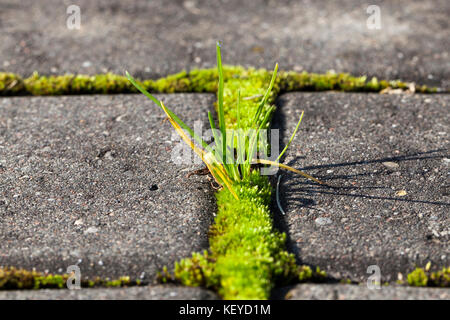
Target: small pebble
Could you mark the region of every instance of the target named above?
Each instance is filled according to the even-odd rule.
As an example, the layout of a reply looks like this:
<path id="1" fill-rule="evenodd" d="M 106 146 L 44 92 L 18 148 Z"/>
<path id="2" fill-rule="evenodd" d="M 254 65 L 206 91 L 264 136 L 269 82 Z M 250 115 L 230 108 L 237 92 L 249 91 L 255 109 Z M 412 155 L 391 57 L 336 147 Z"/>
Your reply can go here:
<path id="1" fill-rule="evenodd" d="M 75 221 L 74 224 L 75 225 L 83 225 L 83 220 L 81 219 L 79 219 Z"/>
<path id="2" fill-rule="evenodd" d="M 407 192 L 404 190 L 400 190 L 396 192 L 396 195 L 399 196 L 403 196 L 407 195 Z"/>
<path id="3" fill-rule="evenodd" d="M 332 220 L 328 218 L 324 218 L 320 217 L 320 218 L 315 219 L 315 223 L 320 226 L 325 226 L 323 225 L 331 224 L 332 222 Z"/>
<path id="4" fill-rule="evenodd" d="M 83 233 L 86 234 L 92 234 L 98 232 L 98 229 L 95 227 L 90 227 Z"/>
<path id="5" fill-rule="evenodd" d="M 393 162 L 383 162 L 382 164 L 389 169 L 395 169 L 399 168 L 399 165 L 397 163 Z"/>

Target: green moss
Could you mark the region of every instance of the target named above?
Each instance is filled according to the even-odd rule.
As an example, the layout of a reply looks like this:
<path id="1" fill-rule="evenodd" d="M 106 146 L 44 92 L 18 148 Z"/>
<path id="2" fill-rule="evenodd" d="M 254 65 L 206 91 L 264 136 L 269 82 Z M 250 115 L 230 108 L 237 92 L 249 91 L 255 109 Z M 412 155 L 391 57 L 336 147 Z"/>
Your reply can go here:
<path id="1" fill-rule="evenodd" d="M 53 288 L 66 288 L 66 283 L 70 276 L 69 274 L 64 274 L 60 275 L 56 274 L 46 274 L 33 270 L 31 271 L 23 269 L 19 269 L 12 267 L 8 267 L 4 268 L 0 268 L 0 290 L 34 289 Z M 81 279 L 81 287 L 120 287 L 141 285 L 141 281 L 131 281 L 129 277 L 123 277 L 114 280 L 97 278 L 91 280 Z"/>
<path id="2" fill-rule="evenodd" d="M 344 278 L 340 280 L 339 283 L 342 284 L 351 284 L 353 283 L 351 279 L 347 278 Z"/>
<path id="3" fill-rule="evenodd" d="M 183 284 L 191 286 L 203 286 L 215 289 L 225 299 L 267 299 L 272 289 L 277 281 L 293 279 L 297 273 L 294 256 L 285 251 L 285 235 L 273 229 L 269 206 L 271 198 L 271 187 L 266 176 L 260 176 L 257 171 L 253 171 L 250 180 L 235 185 L 234 189 L 239 197 L 239 201 L 225 188 L 216 193 L 218 210 L 215 222 L 210 231 L 210 251 L 201 255 L 196 253 L 189 259 L 184 259 L 175 265 L 175 278 Z"/>
<path id="4" fill-rule="evenodd" d="M 156 80 L 155 81 L 149 80 L 144 81 L 143 83 L 147 90 L 154 92 L 168 93 L 183 92 L 215 92 L 217 88 L 217 81 L 218 77 L 217 70 L 213 69 L 205 69 L 203 70 L 194 70 L 189 73 L 185 71 Z"/>
<path id="5" fill-rule="evenodd" d="M 238 89 L 241 93 L 240 108 L 240 114 L 241 128 L 246 129 L 251 127 L 252 122 L 256 107 L 261 100 L 267 88 L 273 73 L 263 69 L 249 69 L 245 70 L 243 69 L 239 69 L 240 72 L 235 72 L 233 77 L 225 77 L 224 102 L 224 111 L 228 128 L 237 128 L 237 113 L 236 104 L 238 96 Z M 271 92 L 266 109 L 270 108 L 280 91 L 279 77 Z"/>
<path id="6" fill-rule="evenodd" d="M 0 96 L 6 96 L 17 95 L 22 94 L 25 90 L 24 84 L 22 78 L 12 73 L 4 73 L 0 72 Z"/>
<path id="7" fill-rule="evenodd" d="M 450 267 L 443 267 L 442 270 L 436 271 L 437 272 L 432 272 L 429 277 L 429 281 L 430 285 L 438 287 L 450 287 Z"/>
<path id="8" fill-rule="evenodd" d="M 311 269 L 311 267 L 307 266 L 300 266 L 298 269 L 298 280 L 301 282 L 314 282 L 318 283 L 327 281 L 327 276 L 326 272 L 322 270 L 318 267 L 317 266 L 315 270 Z"/>
<path id="9" fill-rule="evenodd" d="M 437 271 L 431 272 L 422 268 L 417 268 L 407 275 L 408 284 L 412 286 L 425 287 L 423 286 L 436 287 L 450 287 L 450 267 L 443 267 L 442 269 Z"/>
<path id="10" fill-rule="evenodd" d="M 408 282 L 409 285 L 414 286 L 420 287 L 422 286 L 426 286 L 428 282 L 428 278 L 424 269 L 420 268 L 416 268 L 415 270 L 408 274 L 407 278 Z"/>
<path id="11" fill-rule="evenodd" d="M 283 91 L 316 91 L 335 90 L 351 92 L 378 92 L 389 87 L 393 89 L 400 89 L 405 90 L 409 88 L 409 83 L 403 82 L 398 80 L 390 81 L 383 80 L 381 81 L 374 77 L 368 81 L 366 76 L 356 77 L 346 73 L 338 73 L 328 72 L 324 74 L 309 73 L 305 72 L 300 73 L 290 72 L 281 73 L 281 87 Z M 438 90 L 435 88 L 429 88 L 425 85 L 415 87 L 416 92 L 423 93 L 432 93 Z"/>
<path id="12" fill-rule="evenodd" d="M 72 78 L 70 85 L 70 91 L 66 94 L 86 94 L 90 93 L 103 94 L 128 93 L 133 92 L 137 92 L 135 88 L 131 85 L 126 77 L 107 73 L 108 74 L 103 74 L 92 76 L 77 75 Z"/>
<path id="13" fill-rule="evenodd" d="M 12 73 L 6 73 L 0 72 L 0 96 L 23 95 L 53 95 L 86 94 L 105 94 L 136 93 L 136 89 L 129 82 L 126 77 L 110 73 L 91 76 L 85 75 L 76 75 L 44 76 L 34 73 L 31 77 L 24 79 Z M 408 89 L 409 84 L 398 80 L 390 81 L 374 79 L 367 80 L 365 76 L 359 77 L 352 76 L 346 73 L 335 73 L 329 72 L 325 74 L 286 72 L 281 72 L 273 92 L 273 99 L 279 92 L 302 91 L 314 91 L 335 90 L 357 92 L 378 92 L 389 87 L 393 89 Z M 217 69 L 199 69 L 188 72 L 184 71 L 155 80 L 145 80 L 141 82 L 146 89 L 152 92 L 166 93 L 187 92 L 217 92 Z M 237 66 L 224 66 L 224 77 L 229 86 L 225 94 L 235 101 L 237 93 L 234 87 L 239 86 L 248 93 L 244 98 L 258 97 L 265 88 L 259 85 L 270 77 L 271 73 L 263 69 L 244 68 Z M 425 86 L 415 86 L 416 92 L 423 93 L 433 93 L 438 89 Z M 230 110 L 230 124 L 235 123 L 235 111 Z M 242 100 L 244 109 L 247 104 L 252 103 L 252 99 L 246 100 Z"/>
<path id="14" fill-rule="evenodd" d="M 285 91 L 301 91 L 305 90 L 314 91 L 335 90 L 352 91 L 364 91 L 364 89 L 371 91 L 378 91 L 382 88 L 376 79 L 371 82 L 370 86 L 366 86 L 366 77 L 355 77 L 348 75 L 350 74 L 342 73 L 338 74 L 329 72 L 325 74 L 319 74 L 303 72 L 302 73 L 286 72 L 281 76 L 282 80 L 282 86 Z"/>
<path id="15" fill-rule="evenodd" d="M 92 76 L 80 75 L 44 76 L 39 76 L 36 72 L 32 76 L 24 80 L 25 92 L 32 95 L 57 95 L 80 94 L 106 94 L 129 93 L 136 92 L 135 88 L 130 84 L 126 77 L 116 75 L 109 73 Z"/>
<path id="16" fill-rule="evenodd" d="M 39 76 L 36 72 L 32 76 L 24 80 L 25 87 L 26 91 L 33 95 L 59 95 L 66 94 L 70 91 L 70 87 L 71 79 L 74 77 L 69 75 L 59 76 L 50 76 L 52 77 Z"/>
<path id="17" fill-rule="evenodd" d="M 190 286 L 199 286 L 218 289 L 218 280 L 214 272 L 214 265 L 215 261 L 208 252 L 209 251 L 204 251 L 203 254 L 197 253 L 192 253 L 192 258 L 184 259 L 179 262 L 175 264 L 175 278 L 185 285 Z"/>

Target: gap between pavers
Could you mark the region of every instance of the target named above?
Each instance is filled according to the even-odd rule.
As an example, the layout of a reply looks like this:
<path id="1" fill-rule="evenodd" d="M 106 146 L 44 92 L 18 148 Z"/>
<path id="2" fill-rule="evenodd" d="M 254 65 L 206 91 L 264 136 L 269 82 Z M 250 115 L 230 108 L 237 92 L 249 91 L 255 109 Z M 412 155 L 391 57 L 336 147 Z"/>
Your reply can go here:
<path id="1" fill-rule="evenodd" d="M 27 76 L 36 70 L 43 74 L 83 73 L 92 74 L 111 71 L 122 75 L 124 69 L 141 78 L 155 78 L 187 69 L 215 66 L 215 42 L 223 40 L 224 61 L 229 64 L 271 68 L 279 61 L 281 69 L 315 72 L 325 72 L 332 69 L 338 72 L 348 72 L 358 75 L 377 76 L 384 79 L 398 79 L 449 88 L 450 71 L 447 40 L 450 36 L 448 25 L 450 6 L 449 0 L 417 1 L 404 0 L 392 1 L 376 1 L 380 11 L 380 29 L 370 29 L 367 22 L 374 21 L 374 12 L 366 13 L 370 4 L 355 0 L 342 2 L 297 0 L 265 1 L 266 0 L 214 2 L 207 0 L 169 2 L 165 0 L 138 0 L 130 2 L 115 0 L 98 1 L 84 0 L 75 1 L 80 9 L 80 29 L 69 28 L 74 15 L 65 13 L 69 3 L 46 0 L 23 0 L 19 2 L 0 4 L 0 21 L 2 21 L 0 37 L 0 70 Z"/>
<path id="2" fill-rule="evenodd" d="M 170 153 L 181 143 L 173 129 L 159 108 L 143 95 L 117 95 L 113 96 L 83 96 L 4 98 L 0 103 L 0 266 L 11 266 L 65 274 L 68 266 L 78 264 L 83 278 L 96 276 L 113 278 L 121 276 L 152 281 L 165 264 L 171 271 L 175 261 L 208 248 L 207 232 L 216 210 L 215 199 L 207 176 L 185 176 L 192 170 L 200 168 L 201 164 L 174 164 Z M 215 97 L 208 94 L 157 95 L 190 125 L 199 120 L 206 126 L 207 111 L 212 109 Z"/>
<path id="3" fill-rule="evenodd" d="M 286 216 L 276 214 L 276 219 L 289 238 L 288 244 L 300 263 L 318 266 L 336 279 L 349 278 L 355 281 L 365 281 L 373 273 L 366 273 L 370 265 L 379 265 L 382 281 L 396 281 L 400 272 L 406 281 L 406 274 L 417 266 L 423 267 L 430 261 L 433 270 L 449 266 L 450 250 L 450 197 L 448 179 L 450 161 L 449 148 L 449 117 L 450 95 L 402 95 L 328 93 L 293 93 L 280 96 L 277 102 L 278 109 L 273 128 L 281 128 L 284 144 L 288 141 L 302 109 L 306 111 L 300 130 L 287 153 L 284 163 L 303 170 L 329 184 L 338 187 L 333 189 L 313 184 L 299 176 L 283 172 L 280 188 L 280 195 Z"/>
<path id="4" fill-rule="evenodd" d="M 173 285 L 159 285 L 157 286 L 131 287 L 125 288 L 100 288 L 73 290 L 63 289 L 19 290 L 0 291 L 0 300 L 216 300 L 220 298 L 214 292 L 200 288 L 172 286 Z"/>
<path id="5" fill-rule="evenodd" d="M 274 295 L 274 299 L 303 300 L 450 300 L 450 290 L 441 288 L 422 288 L 412 287 L 390 286 L 382 286 L 378 289 L 374 288 L 370 289 L 364 284 L 360 285 L 334 284 L 300 284 L 295 287 L 279 289 Z"/>

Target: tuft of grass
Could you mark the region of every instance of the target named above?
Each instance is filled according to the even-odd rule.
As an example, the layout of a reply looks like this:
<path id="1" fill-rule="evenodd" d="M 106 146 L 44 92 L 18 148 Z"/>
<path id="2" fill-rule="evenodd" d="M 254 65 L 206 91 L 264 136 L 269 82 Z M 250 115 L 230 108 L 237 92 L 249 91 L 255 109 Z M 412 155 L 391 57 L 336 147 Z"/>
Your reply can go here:
<path id="1" fill-rule="evenodd" d="M 218 209 L 214 224 L 209 232 L 210 250 L 202 254 L 194 253 L 191 258 L 182 260 L 175 265 L 174 278 L 186 286 L 202 286 L 215 289 L 224 299 L 268 299 L 271 290 L 277 281 L 299 278 L 301 272 L 296 266 L 294 256 L 285 250 L 286 235 L 273 229 L 271 213 L 269 209 L 272 189 L 266 176 L 261 176 L 258 170 L 254 170 L 254 164 L 273 165 L 295 172 L 317 182 L 321 182 L 302 172 L 278 162 L 297 132 L 303 113 L 288 144 L 276 161 L 254 158 L 260 149 L 269 147 L 260 138 L 262 130 L 268 127 L 275 108 L 272 104 L 275 95 L 272 90 L 278 92 L 277 65 L 271 75 L 264 71 L 248 76 L 241 69 L 238 77 L 226 77 L 222 65 L 220 44 L 217 44 L 217 102 L 218 126 L 209 111 L 208 116 L 214 139 L 214 145 L 210 146 L 193 132 L 182 120 L 153 96 L 127 72 L 127 77 L 134 86 L 161 108 L 176 131 L 183 139 L 201 158 L 217 182 L 224 187 L 216 193 Z M 160 278 L 163 282 L 172 279 L 165 268 Z M 321 273 L 317 270 L 309 276 L 316 277 Z"/>
<path id="2" fill-rule="evenodd" d="M 237 91 L 236 104 L 237 129 L 230 133 L 227 129 L 224 102 L 224 75 L 221 56 L 221 47 L 219 42 L 216 47 L 217 53 L 218 88 L 217 96 L 218 122 L 218 130 L 210 111 L 208 114 L 209 120 L 215 143 L 213 147 L 209 145 L 190 128 L 176 115 L 160 101 L 159 101 L 145 89 L 143 85 L 137 81 L 126 71 L 126 75 L 129 80 L 139 91 L 145 95 L 164 111 L 175 130 L 203 161 L 216 181 L 216 182 L 225 187 L 238 199 L 238 195 L 232 187 L 236 183 L 249 180 L 253 164 L 259 163 L 267 165 L 274 165 L 300 174 L 321 184 L 321 182 L 302 172 L 285 165 L 279 164 L 278 161 L 286 150 L 287 146 L 275 161 L 255 159 L 255 156 L 260 148 L 268 147 L 260 144 L 261 130 L 267 128 L 275 108 L 267 103 L 272 95 L 272 90 L 274 86 L 278 69 L 278 63 L 275 67 L 268 87 L 251 115 L 247 112 L 241 120 L 240 109 L 241 103 L 240 90 Z M 291 142 L 302 119 L 303 113 L 295 130 L 289 142 Z"/>

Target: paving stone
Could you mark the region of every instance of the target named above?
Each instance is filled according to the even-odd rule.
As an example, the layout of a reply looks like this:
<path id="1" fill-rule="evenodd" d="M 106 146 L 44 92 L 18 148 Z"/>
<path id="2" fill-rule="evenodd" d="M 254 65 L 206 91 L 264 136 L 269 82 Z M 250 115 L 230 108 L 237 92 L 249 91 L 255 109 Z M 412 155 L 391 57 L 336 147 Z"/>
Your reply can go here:
<path id="1" fill-rule="evenodd" d="M 0 100 L 0 201 L 0 266 L 12 266 L 64 274 L 68 266 L 79 263 L 82 277 L 116 277 L 127 275 L 132 278 L 154 279 L 156 272 L 166 265 L 171 269 L 175 261 L 208 248 L 207 232 L 215 210 L 215 201 L 207 175 L 186 177 L 190 170 L 201 168 L 200 164 L 174 164 L 172 153 L 180 142 L 172 139 L 174 131 L 160 109 L 143 95 L 104 96 L 20 97 Z M 197 120 L 206 125 L 208 111 L 215 100 L 214 95 L 178 94 L 158 96 L 191 126 Z"/>
<path id="2" fill-rule="evenodd" d="M 242 1 L 236 0 L 223 1 L 193 0 L 186 1 L 142 0 L 129 1 L 111 0 L 90 1 L 86 0 L 67 2 L 51 0 L 13 2 L 0 0 L 0 69 L 28 75 L 35 70 L 45 74 L 116 72 L 122 74 L 125 69 L 146 78 L 153 78 L 186 69 L 215 66 L 215 44 L 217 40 L 224 40 L 224 63 L 271 68 L 279 61 L 281 68 L 300 71 L 323 72 L 332 69 L 338 72 L 350 72 L 357 75 L 365 74 L 390 79 L 397 78 L 450 88 L 450 62 L 448 49 L 450 2 L 446 0 L 422 1 L 373 1 L 369 3 L 380 7 L 381 29 L 369 29 L 367 25 L 369 4 L 354 0 L 336 2 L 323 0 Z M 79 5 L 81 12 L 81 26 L 80 30 L 68 28 L 66 10 L 69 4 Z"/>
<path id="3" fill-rule="evenodd" d="M 0 300 L 215 300 L 220 298 L 214 293 L 205 289 L 190 287 L 162 286 L 151 286 L 147 287 L 113 288 L 101 288 L 74 290 L 60 289 L 24 290 L 0 291 Z"/>
<path id="4" fill-rule="evenodd" d="M 301 284 L 292 288 L 280 290 L 276 293 L 279 295 L 275 298 L 281 299 L 298 300 L 450 300 L 450 290 L 441 288 L 425 288 L 393 286 L 381 286 L 380 289 L 369 289 L 366 285 L 320 284 Z"/>
<path id="5" fill-rule="evenodd" d="M 396 281 L 399 273 L 403 273 L 403 278 L 418 265 L 424 267 L 429 261 L 434 269 L 449 265 L 450 251 L 450 223 L 449 212 L 450 204 L 449 181 L 449 117 L 450 95 L 404 95 L 350 94 L 329 92 L 321 94 L 311 93 L 293 93 L 280 96 L 277 102 L 279 109 L 274 121 L 274 128 L 282 128 L 282 139 L 286 144 L 295 126 L 301 111 L 305 109 L 305 115 L 299 132 L 288 150 L 284 163 L 299 168 L 334 187 L 329 188 L 313 184 L 299 176 L 283 172 L 280 188 L 281 202 L 286 215 L 279 215 L 280 225 L 288 234 L 290 248 L 296 255 L 300 263 L 320 266 L 336 279 L 349 278 L 358 282 L 365 281 L 369 275 L 366 269 L 371 265 L 379 265 L 383 281 Z M 386 167 L 386 162 L 396 163 L 399 168 Z"/>

